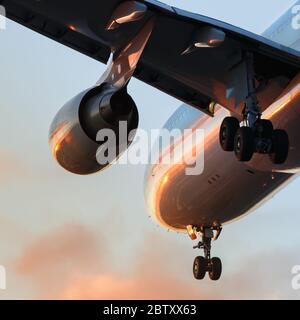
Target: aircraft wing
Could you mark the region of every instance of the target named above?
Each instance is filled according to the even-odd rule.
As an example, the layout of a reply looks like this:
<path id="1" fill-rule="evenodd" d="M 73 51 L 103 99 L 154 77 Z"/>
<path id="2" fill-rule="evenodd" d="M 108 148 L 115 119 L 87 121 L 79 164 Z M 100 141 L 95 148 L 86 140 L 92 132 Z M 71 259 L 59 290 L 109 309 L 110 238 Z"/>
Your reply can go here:
<path id="1" fill-rule="evenodd" d="M 233 111 L 237 109 L 241 102 L 242 88 L 239 88 L 239 77 L 243 75 L 242 61 L 244 52 L 253 52 L 255 72 L 258 78 L 272 84 L 263 86 L 261 91 L 273 88 L 268 96 L 270 101 L 262 101 L 264 109 L 276 98 L 300 70 L 300 56 L 299 52 L 268 40 L 263 37 L 211 18 L 172 7 L 154 0 L 141 0 L 147 7 L 147 14 L 145 18 L 154 17 L 155 21 L 154 29 L 133 76 L 168 94 L 209 114 L 209 102 L 214 101 Z M 116 7 L 124 1 L 120 0 L 2 0 L 0 2 L 6 9 L 7 17 L 54 40 L 78 51 L 103 63 L 107 63 L 112 50 L 118 50 L 136 34 L 143 24 L 143 20 L 131 22 L 114 30 L 107 30 L 107 25 Z M 225 33 L 224 43 L 215 47 L 201 47 L 201 43 L 197 48 L 193 46 L 198 33 L 207 28 Z"/>

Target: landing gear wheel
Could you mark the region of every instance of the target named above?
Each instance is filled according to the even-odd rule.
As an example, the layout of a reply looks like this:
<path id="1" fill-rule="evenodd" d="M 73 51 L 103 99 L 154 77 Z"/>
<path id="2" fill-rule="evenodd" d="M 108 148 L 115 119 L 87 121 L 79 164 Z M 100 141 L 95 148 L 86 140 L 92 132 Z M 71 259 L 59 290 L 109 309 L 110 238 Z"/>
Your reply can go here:
<path id="1" fill-rule="evenodd" d="M 258 136 L 262 138 L 268 139 L 272 139 L 274 128 L 273 130 L 273 125 L 271 121 L 269 120 L 262 119 L 258 121 L 257 122 L 254 127 Z"/>
<path id="2" fill-rule="evenodd" d="M 240 128 L 239 128 L 235 136 L 234 144 L 234 148 L 235 154 L 238 160 L 242 162 L 245 162 L 250 161 L 253 155 L 254 151 L 254 141 L 252 129 L 248 127 L 242 127 Z"/>
<path id="3" fill-rule="evenodd" d="M 220 279 L 222 272 L 222 263 L 220 259 L 215 257 L 213 258 L 212 258 L 210 263 L 211 265 L 211 270 L 209 272 L 209 276 L 211 280 L 216 281 Z"/>
<path id="4" fill-rule="evenodd" d="M 195 258 L 193 266 L 193 272 L 195 279 L 200 280 L 204 279 L 207 269 L 207 262 L 205 258 L 201 256 L 199 256 Z"/>
<path id="5" fill-rule="evenodd" d="M 272 151 L 270 155 L 270 157 L 271 161 L 275 164 L 283 164 L 286 160 L 288 156 L 289 148 L 289 138 L 287 132 L 283 130 L 273 130 L 272 145 Z"/>
<path id="6" fill-rule="evenodd" d="M 234 149 L 234 139 L 237 131 L 239 127 L 239 122 L 236 118 L 232 117 L 226 117 L 223 121 L 220 128 L 219 138 L 220 144 L 223 150 L 226 151 L 233 151 Z"/>

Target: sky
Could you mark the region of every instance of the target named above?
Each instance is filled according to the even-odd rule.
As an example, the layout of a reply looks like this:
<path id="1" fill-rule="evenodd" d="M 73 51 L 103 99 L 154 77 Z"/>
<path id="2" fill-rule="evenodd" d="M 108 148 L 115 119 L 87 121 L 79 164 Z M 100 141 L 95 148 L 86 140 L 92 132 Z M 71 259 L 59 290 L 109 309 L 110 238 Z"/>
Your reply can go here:
<path id="1" fill-rule="evenodd" d="M 48 132 L 51 122 L 59 108 L 73 96 L 94 84 L 105 70 L 105 66 L 72 50 L 43 37 L 12 22 L 8 22 L 6 30 L 0 32 L 1 49 L 0 54 L 0 111 L 0 265 L 5 266 L 7 273 L 7 290 L 0 290 L 0 299 L 107 299 L 112 298 L 191 299 L 300 299 L 300 291 L 293 291 L 291 285 L 292 277 L 291 272 L 292 266 L 300 264 L 299 199 L 300 179 L 295 180 L 271 200 L 247 217 L 225 227 L 221 238 L 214 244 L 213 254 L 222 258 L 224 266 L 223 278 L 217 283 L 206 280 L 198 282 L 192 278 L 192 264 L 196 253 L 192 248 L 193 244 L 186 235 L 179 235 L 167 232 L 152 221 L 144 202 L 144 166 L 116 165 L 101 173 L 86 177 L 72 175 L 58 166 L 51 156 L 48 144 Z M 173 1 L 169 0 L 169 4 L 219 19 L 257 33 L 262 32 L 295 2 L 287 0 L 242 1 L 234 0 L 197 0 Z M 180 105 L 180 102 L 134 79 L 130 83 L 129 90 L 140 110 L 140 127 L 145 129 L 160 128 Z"/>

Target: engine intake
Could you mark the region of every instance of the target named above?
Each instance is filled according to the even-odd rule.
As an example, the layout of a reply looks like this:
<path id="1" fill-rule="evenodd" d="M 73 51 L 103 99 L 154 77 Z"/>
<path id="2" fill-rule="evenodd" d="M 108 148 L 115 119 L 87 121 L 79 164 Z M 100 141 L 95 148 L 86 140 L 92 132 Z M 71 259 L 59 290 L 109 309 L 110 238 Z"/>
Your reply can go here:
<path id="1" fill-rule="evenodd" d="M 99 163 L 97 160 L 97 153 L 99 149 L 106 141 L 97 141 L 97 135 L 100 130 L 105 129 L 109 129 L 114 132 L 116 139 L 116 158 L 120 156 L 128 147 L 133 139 L 130 133 L 138 127 L 138 111 L 134 101 L 124 88 L 120 90 L 106 84 L 101 85 L 87 90 L 77 95 L 63 106 L 54 119 L 50 127 L 49 140 L 52 153 L 60 165 L 66 170 L 76 174 L 85 175 L 95 173 L 110 165 L 111 161 L 106 163 Z M 127 122 L 127 137 L 121 137 L 120 135 L 120 121 Z M 121 142 L 125 140 L 125 145 Z"/>

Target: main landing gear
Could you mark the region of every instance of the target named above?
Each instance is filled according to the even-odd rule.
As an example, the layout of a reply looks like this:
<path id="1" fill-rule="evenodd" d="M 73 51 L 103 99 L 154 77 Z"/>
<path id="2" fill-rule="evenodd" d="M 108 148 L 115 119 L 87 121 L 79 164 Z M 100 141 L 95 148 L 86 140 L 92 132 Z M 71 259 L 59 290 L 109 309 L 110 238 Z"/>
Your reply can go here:
<path id="1" fill-rule="evenodd" d="M 199 256 L 195 258 L 193 266 L 193 272 L 195 279 L 200 280 L 205 278 L 206 273 L 208 273 L 210 280 L 216 281 L 220 279 L 222 272 L 222 263 L 220 258 L 215 257 L 211 258 L 211 246 L 212 240 L 217 240 L 222 230 L 222 226 L 217 225 L 216 226 L 209 228 L 204 227 L 200 228 L 200 232 L 202 239 L 194 249 L 204 249 L 204 256 Z M 194 228 L 194 235 L 197 232 Z M 216 231 L 216 234 L 213 232 Z"/>
<path id="2" fill-rule="evenodd" d="M 254 153 L 267 154 L 274 164 L 283 164 L 286 160 L 288 156 L 289 146 L 289 139 L 286 131 L 278 129 L 274 130 L 271 121 L 258 118 L 255 122 L 252 127 L 246 125 L 240 127 L 239 121 L 233 117 L 228 117 L 224 119 L 220 129 L 220 142 L 221 146 L 224 151 L 233 151 L 239 161 L 246 162 L 251 160 Z"/>
<path id="3" fill-rule="evenodd" d="M 234 117 L 226 117 L 223 121 L 220 130 L 219 138 L 222 149 L 229 152 L 233 151 L 239 161 L 246 162 L 251 160 L 254 153 L 267 154 L 274 164 L 283 164 L 286 160 L 288 156 L 289 146 L 289 138 L 286 131 L 278 129 L 274 130 L 272 122 L 268 120 L 261 119 L 261 114 L 256 94 L 255 80 L 255 76 L 253 68 L 253 55 L 249 52 L 246 56 L 247 68 L 247 85 L 248 95 L 245 100 L 245 107 L 243 113 L 243 120 L 241 126 L 239 120 Z"/>

